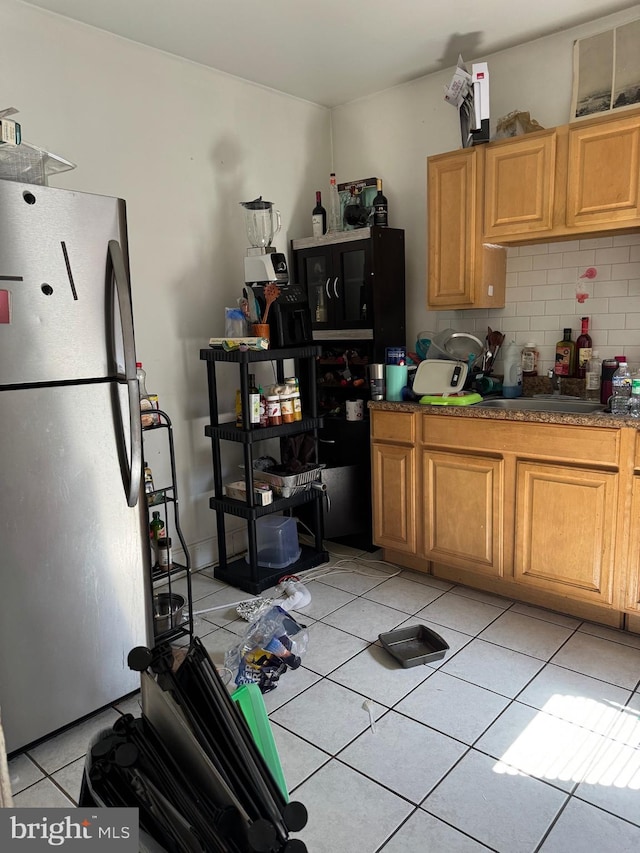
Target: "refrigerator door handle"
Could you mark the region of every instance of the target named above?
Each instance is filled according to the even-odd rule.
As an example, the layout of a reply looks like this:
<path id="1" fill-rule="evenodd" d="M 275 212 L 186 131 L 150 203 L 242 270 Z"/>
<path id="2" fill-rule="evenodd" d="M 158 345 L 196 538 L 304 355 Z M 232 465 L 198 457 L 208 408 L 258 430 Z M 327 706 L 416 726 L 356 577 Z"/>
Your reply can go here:
<path id="1" fill-rule="evenodd" d="M 125 375 L 128 393 L 130 433 L 130 468 L 129 472 L 127 502 L 130 507 L 135 507 L 139 499 L 141 478 L 134 473 L 142 471 L 142 430 L 140 412 L 139 388 L 136 371 L 135 349 L 133 327 L 133 320 L 128 279 L 121 247 L 117 240 L 110 240 L 108 245 L 116 287 L 124 347 Z"/>

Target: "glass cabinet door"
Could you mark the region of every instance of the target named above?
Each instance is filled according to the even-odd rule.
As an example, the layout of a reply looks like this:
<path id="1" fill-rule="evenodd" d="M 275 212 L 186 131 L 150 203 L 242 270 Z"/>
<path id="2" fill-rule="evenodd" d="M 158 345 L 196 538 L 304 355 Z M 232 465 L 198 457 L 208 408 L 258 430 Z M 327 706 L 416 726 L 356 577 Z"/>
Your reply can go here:
<path id="1" fill-rule="evenodd" d="M 331 275 L 330 264 L 331 254 L 325 250 L 314 253 L 305 253 L 301 259 L 303 280 L 306 286 L 311 316 L 312 326 L 315 328 L 327 326 L 332 316 L 332 291 L 330 291 Z"/>
<path id="2" fill-rule="evenodd" d="M 329 291 L 336 304 L 338 315 L 336 319 L 339 325 L 346 328 L 366 327 L 371 324 L 372 308 L 370 297 L 370 270 L 368 246 L 358 243 L 335 248 L 334 276 L 329 283 Z"/>

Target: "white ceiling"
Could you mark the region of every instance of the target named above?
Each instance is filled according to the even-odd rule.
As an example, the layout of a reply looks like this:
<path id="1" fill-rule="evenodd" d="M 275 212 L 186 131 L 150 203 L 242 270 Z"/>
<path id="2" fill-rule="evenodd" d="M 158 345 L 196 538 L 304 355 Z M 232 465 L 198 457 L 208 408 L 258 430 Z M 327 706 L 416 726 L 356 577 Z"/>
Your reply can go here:
<path id="1" fill-rule="evenodd" d="M 30 0 L 30 4 L 228 73 L 328 107 L 332 107 L 454 65 L 460 52 L 467 63 L 502 49 L 584 23 L 636 5 L 622 0 L 431 0 L 215 0 Z"/>

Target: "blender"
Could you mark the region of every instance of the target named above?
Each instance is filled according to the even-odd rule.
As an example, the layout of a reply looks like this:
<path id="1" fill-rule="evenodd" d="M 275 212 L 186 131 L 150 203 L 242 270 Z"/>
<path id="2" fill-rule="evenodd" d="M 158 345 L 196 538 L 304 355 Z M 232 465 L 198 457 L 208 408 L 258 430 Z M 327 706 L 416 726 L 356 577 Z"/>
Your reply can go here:
<path id="1" fill-rule="evenodd" d="M 277 252 L 272 243 L 274 237 L 281 228 L 280 211 L 274 210 L 272 202 L 264 201 L 261 196 L 255 200 L 240 203 L 244 210 L 246 232 L 250 245 L 247 250 L 244 262 L 245 270 L 245 282 L 252 285 L 273 282 L 285 285 L 288 281 L 288 272 L 286 258 L 284 254 Z"/>

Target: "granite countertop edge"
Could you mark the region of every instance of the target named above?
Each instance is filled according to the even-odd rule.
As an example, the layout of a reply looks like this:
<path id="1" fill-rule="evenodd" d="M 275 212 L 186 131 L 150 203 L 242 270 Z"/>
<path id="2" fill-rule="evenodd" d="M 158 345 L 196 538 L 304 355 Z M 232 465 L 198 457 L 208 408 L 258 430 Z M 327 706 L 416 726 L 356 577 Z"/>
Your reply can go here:
<path id="1" fill-rule="evenodd" d="M 495 408 L 484 408 L 479 404 L 459 406 L 428 405 L 410 402 L 368 401 L 368 408 L 373 410 L 412 413 L 418 412 L 431 416 L 450 416 L 466 418 L 475 418 L 506 421 L 572 425 L 616 429 L 624 426 L 639 429 L 640 425 L 637 420 L 626 417 L 620 417 L 602 412 L 583 414 L 499 409 Z"/>

